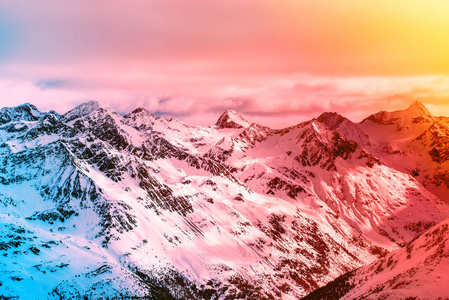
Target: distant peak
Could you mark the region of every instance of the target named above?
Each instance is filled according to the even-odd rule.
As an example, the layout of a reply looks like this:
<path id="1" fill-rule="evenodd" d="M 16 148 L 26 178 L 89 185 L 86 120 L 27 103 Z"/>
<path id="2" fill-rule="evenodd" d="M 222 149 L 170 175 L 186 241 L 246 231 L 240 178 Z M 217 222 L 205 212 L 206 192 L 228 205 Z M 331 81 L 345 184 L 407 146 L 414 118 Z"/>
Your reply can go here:
<path id="1" fill-rule="evenodd" d="M 4 108 L 11 111 L 24 111 L 22 110 L 31 111 L 39 111 L 36 106 L 28 102 L 27 102 L 20 105 L 14 107 L 10 107 Z"/>
<path id="2" fill-rule="evenodd" d="M 248 127 L 252 124 L 249 122 L 242 116 L 235 111 L 233 110 L 228 110 L 222 114 L 218 120 L 215 125 L 220 129 L 227 128 L 246 128 Z"/>
<path id="3" fill-rule="evenodd" d="M 124 118 L 127 119 L 137 119 L 141 118 L 143 121 L 143 119 L 156 120 L 160 118 L 160 117 L 147 109 L 142 107 L 138 107 L 131 112 L 125 115 Z"/>
<path id="4" fill-rule="evenodd" d="M 234 110 L 228 110 L 224 112 L 223 115 L 227 114 L 228 115 L 241 117 L 244 118 Z"/>
<path id="5" fill-rule="evenodd" d="M 159 118 L 159 116 L 158 116 L 149 110 L 148 109 L 141 107 L 139 107 L 135 109 L 130 113 L 125 116 L 140 115 L 151 116 L 155 118 Z"/>
<path id="6" fill-rule="evenodd" d="M 330 128 L 330 129 L 334 129 L 338 127 L 339 125 L 340 124 L 346 120 L 348 120 L 346 118 L 335 112 L 324 112 L 326 113 L 322 113 L 316 120 L 324 124 Z"/>
<path id="7" fill-rule="evenodd" d="M 96 101 L 94 100 L 90 100 L 92 101 L 85 102 L 80 104 L 70 111 L 81 111 L 79 112 L 86 111 L 92 111 L 96 110 L 100 108 L 100 104 Z"/>
<path id="8" fill-rule="evenodd" d="M 92 100 L 81 104 L 77 106 L 73 109 L 63 115 L 62 117 L 65 122 L 68 122 L 81 117 L 88 115 L 94 111 L 98 110 L 100 108 L 100 104 L 96 101 Z"/>
<path id="9" fill-rule="evenodd" d="M 94 107 L 98 109 L 100 106 L 99 102 L 94 100 L 90 100 L 90 101 L 83 103 L 76 107 Z"/>
<path id="10" fill-rule="evenodd" d="M 414 112 L 421 112 L 425 115 L 431 115 L 431 114 L 425 106 L 419 101 L 414 101 L 407 109 L 407 111 Z"/>
<path id="11" fill-rule="evenodd" d="M 94 111 L 97 110 L 102 107 L 97 101 L 92 100 L 81 104 L 74 108 L 74 110 L 77 110 L 83 113 L 83 115 L 89 114 Z"/>
<path id="12" fill-rule="evenodd" d="M 142 107 L 139 107 L 135 109 L 130 113 L 134 114 L 143 113 L 152 113 L 146 109 Z"/>
<path id="13" fill-rule="evenodd" d="M 25 103 L 14 107 L 5 107 L 0 110 L 0 124 L 2 124 L 14 120 L 36 121 L 40 119 L 44 114 L 38 110 L 35 106 L 29 103 Z"/>
<path id="14" fill-rule="evenodd" d="M 419 123 L 431 123 L 435 121 L 435 118 L 422 103 L 418 101 L 414 101 L 407 109 L 390 112 L 385 111 L 381 111 L 372 115 L 362 121 L 363 124 L 367 121 L 383 125 L 393 125 L 395 124 L 401 127 L 401 128 L 407 125 L 406 122 Z"/>
<path id="15" fill-rule="evenodd" d="M 16 107 L 29 107 L 35 110 L 37 110 L 37 108 L 32 104 L 28 102 L 24 103 Z"/>

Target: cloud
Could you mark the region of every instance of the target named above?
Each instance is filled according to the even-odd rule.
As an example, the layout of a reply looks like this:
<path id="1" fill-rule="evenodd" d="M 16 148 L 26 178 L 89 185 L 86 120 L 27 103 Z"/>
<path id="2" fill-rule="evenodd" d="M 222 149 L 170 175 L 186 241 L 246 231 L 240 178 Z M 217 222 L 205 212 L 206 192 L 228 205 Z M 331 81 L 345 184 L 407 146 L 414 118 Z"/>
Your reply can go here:
<path id="1" fill-rule="evenodd" d="M 40 109 L 44 111 L 48 111 L 56 107 L 59 112 L 64 112 L 72 108 L 75 103 L 77 103 L 79 99 L 87 99 L 87 97 L 84 93 L 74 91 L 70 92 L 63 90 L 43 89 L 30 81 L 24 81 L 22 82 L 10 80 L 0 80 L 0 101 L 3 105 L 1 106 L 16 106 L 27 102 L 35 104 Z"/>
<path id="2" fill-rule="evenodd" d="M 45 80 L 39 80 L 35 85 L 41 88 L 42 89 L 52 89 L 68 87 L 69 85 L 68 81 L 59 79 L 49 79 Z"/>
<path id="3" fill-rule="evenodd" d="M 382 110 L 393 110 L 406 108 L 413 101 L 418 100 L 430 106 L 431 111 L 438 115 L 446 112 L 449 95 L 449 77 L 437 76 L 384 78 L 380 77 L 322 77 L 301 74 L 274 79 L 270 77 L 246 80 L 238 78 L 234 81 L 227 79 L 228 86 L 223 87 L 220 82 L 212 82 L 202 78 L 204 84 L 191 85 L 190 80 L 172 83 L 172 90 L 178 93 L 164 93 L 163 90 L 139 84 L 132 85 L 92 84 L 88 81 L 71 81 L 63 79 L 47 79 L 34 82 L 28 81 L 0 80 L 0 99 L 9 105 L 17 105 L 27 102 L 33 103 L 43 110 L 55 109 L 59 112 L 64 112 L 81 103 L 93 99 L 111 107 L 120 113 L 127 113 L 138 107 L 144 107 L 160 114 L 174 116 L 197 124 L 208 125 L 204 120 L 213 121 L 223 112 L 230 109 L 235 110 L 254 120 L 277 127 L 286 126 L 315 117 L 325 111 L 335 111 L 355 121 L 359 121 L 372 113 Z"/>

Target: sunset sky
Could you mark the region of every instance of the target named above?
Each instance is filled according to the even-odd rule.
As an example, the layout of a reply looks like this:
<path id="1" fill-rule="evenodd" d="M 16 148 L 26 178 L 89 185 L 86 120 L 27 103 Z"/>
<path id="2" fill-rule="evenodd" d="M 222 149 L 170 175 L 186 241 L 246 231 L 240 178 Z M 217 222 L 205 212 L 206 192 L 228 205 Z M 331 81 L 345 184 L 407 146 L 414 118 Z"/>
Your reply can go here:
<path id="1" fill-rule="evenodd" d="M 44 0 L 38 1 L 0 0 L 0 107 L 31 102 L 43 111 L 53 109 L 62 113 L 80 103 L 94 99 L 124 114 L 139 106 L 161 114 L 171 115 L 192 123 L 210 126 L 226 109 L 234 109 L 253 121 L 274 127 L 292 125 L 319 115 L 322 111 L 336 111 L 355 121 L 380 110 L 404 109 L 415 100 L 420 100 L 436 115 L 449 115 L 449 2 L 444 0 L 380 0 L 376 1 L 294 0 L 275 1 L 271 0 L 178 0 L 88 1 Z"/>

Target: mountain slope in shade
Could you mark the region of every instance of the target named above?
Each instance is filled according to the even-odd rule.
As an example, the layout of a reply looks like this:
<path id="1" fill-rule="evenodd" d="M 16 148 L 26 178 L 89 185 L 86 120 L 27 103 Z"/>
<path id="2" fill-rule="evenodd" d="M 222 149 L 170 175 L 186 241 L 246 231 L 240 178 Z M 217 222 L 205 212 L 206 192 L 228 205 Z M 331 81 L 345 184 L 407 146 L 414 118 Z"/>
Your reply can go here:
<path id="1" fill-rule="evenodd" d="M 449 265 L 449 218 L 442 222 L 408 244 L 404 248 L 394 251 L 378 261 L 374 263 L 351 272 L 340 277 L 326 286 L 314 292 L 303 299 L 446 299 L 449 293 L 447 266 Z"/>
<path id="2" fill-rule="evenodd" d="M 429 189 L 446 201 L 449 201 L 447 194 L 449 187 L 449 124 L 441 120 L 432 124 L 432 126 L 410 143 L 409 148 L 414 153 L 422 153 L 420 158 L 416 158 L 416 165 L 414 169 L 412 169 L 412 174 L 425 184 Z"/>
<path id="3" fill-rule="evenodd" d="M 94 102 L 87 102 L 60 116 L 54 113 L 37 113 L 31 121 L 27 114 L 17 114 L 0 125 L 0 208 L 2 237 L 0 241 L 0 295 L 27 298 L 74 298 L 108 296 L 187 299 L 238 298 L 272 299 L 301 297 L 345 273 L 371 262 L 404 245 L 449 216 L 449 208 L 411 176 L 382 163 L 383 158 L 370 152 L 369 139 L 358 125 L 336 115 L 328 115 L 281 130 L 274 130 L 245 120 L 234 112 L 225 112 L 215 126 L 205 127 L 193 126 L 169 117 L 160 117 L 140 108 L 124 116 Z M 6 110 L 18 111 L 20 107 Z"/>

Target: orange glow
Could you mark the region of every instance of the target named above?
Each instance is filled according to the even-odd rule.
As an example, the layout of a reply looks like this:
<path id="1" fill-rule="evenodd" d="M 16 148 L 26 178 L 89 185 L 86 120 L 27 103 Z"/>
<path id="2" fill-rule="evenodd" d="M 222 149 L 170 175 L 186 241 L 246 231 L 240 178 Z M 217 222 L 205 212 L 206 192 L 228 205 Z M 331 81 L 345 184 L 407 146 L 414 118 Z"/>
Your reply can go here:
<path id="1" fill-rule="evenodd" d="M 280 5 L 269 0 L 265 8 L 283 22 L 276 23 L 277 31 L 281 33 L 286 52 L 296 51 L 297 59 L 313 72 L 367 75 L 393 74 L 399 75 L 436 74 L 449 74 L 449 22 L 449 2 L 444 1 L 401 0 L 397 1 L 363 1 L 349 0 L 347 1 L 287 1 Z"/>

